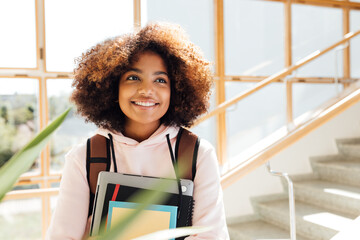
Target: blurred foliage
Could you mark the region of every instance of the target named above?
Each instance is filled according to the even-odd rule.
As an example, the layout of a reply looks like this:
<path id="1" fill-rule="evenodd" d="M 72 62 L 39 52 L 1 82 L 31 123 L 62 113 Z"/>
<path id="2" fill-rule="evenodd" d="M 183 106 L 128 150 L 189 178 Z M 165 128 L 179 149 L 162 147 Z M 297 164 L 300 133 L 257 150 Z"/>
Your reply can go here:
<path id="1" fill-rule="evenodd" d="M 37 111 L 37 101 L 35 95 L 23 95 L 15 94 L 13 95 L 4 95 L 0 96 L 0 167 L 4 165 L 12 156 L 34 136 L 37 129 L 36 117 Z"/>
<path id="2" fill-rule="evenodd" d="M 51 136 L 60 125 L 62 124 L 70 110 L 70 108 L 59 116 L 33 138 L 28 142 L 7 161 L 0 169 L 0 202 L 7 192 L 11 190 L 17 181 L 21 174 L 27 171 L 32 165 L 41 151 L 46 145 L 50 139 Z"/>
<path id="3" fill-rule="evenodd" d="M 34 136 L 37 131 L 38 126 L 37 95 L 21 94 L 15 94 L 13 95 L 1 95 L 0 98 L 0 168 L 7 161 Z M 50 120 L 54 118 L 62 113 L 71 106 L 68 100 L 69 95 L 64 93 L 56 96 L 51 96 L 49 99 L 49 116 Z M 52 149 L 52 156 L 60 158 L 64 155 L 64 148 L 63 151 Z M 72 110 L 68 115 L 73 115 Z M 36 168 L 36 163 L 35 163 L 32 168 Z M 63 161 L 58 159 L 59 163 Z M 62 165 L 58 163 L 58 165 Z"/>
<path id="4" fill-rule="evenodd" d="M 9 115 L 11 116 L 11 119 L 13 119 L 13 124 L 16 126 L 23 125 L 21 124 L 26 124 L 30 121 L 33 121 L 34 119 L 34 108 L 30 105 L 28 105 L 24 107 L 11 110 Z"/>

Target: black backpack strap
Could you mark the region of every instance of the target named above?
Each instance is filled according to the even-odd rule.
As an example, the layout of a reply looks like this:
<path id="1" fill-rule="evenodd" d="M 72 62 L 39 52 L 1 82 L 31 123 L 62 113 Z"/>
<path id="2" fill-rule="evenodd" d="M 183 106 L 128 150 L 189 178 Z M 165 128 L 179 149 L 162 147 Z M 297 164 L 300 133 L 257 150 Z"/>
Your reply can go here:
<path id="1" fill-rule="evenodd" d="M 98 175 L 101 171 L 110 171 L 110 140 L 103 136 L 98 134 L 92 137 L 87 140 L 86 168 L 87 172 L 87 178 L 90 190 L 90 196 L 88 216 L 92 214 L 93 207 L 95 194 L 96 190 Z"/>
<path id="2" fill-rule="evenodd" d="M 175 159 L 182 174 L 180 178 L 187 179 L 194 181 L 196 173 L 196 167 L 198 152 L 200 141 L 197 135 L 184 128 L 180 128 L 177 137 L 175 148 Z"/>

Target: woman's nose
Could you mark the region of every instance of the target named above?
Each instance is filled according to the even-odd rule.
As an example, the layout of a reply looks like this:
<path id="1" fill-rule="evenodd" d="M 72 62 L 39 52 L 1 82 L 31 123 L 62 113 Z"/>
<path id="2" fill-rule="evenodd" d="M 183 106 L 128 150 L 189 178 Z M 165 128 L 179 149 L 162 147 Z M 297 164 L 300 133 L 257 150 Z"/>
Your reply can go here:
<path id="1" fill-rule="evenodd" d="M 142 83 L 140 85 L 138 90 L 139 94 L 146 95 L 150 95 L 153 91 L 153 86 L 150 81 L 142 81 Z"/>

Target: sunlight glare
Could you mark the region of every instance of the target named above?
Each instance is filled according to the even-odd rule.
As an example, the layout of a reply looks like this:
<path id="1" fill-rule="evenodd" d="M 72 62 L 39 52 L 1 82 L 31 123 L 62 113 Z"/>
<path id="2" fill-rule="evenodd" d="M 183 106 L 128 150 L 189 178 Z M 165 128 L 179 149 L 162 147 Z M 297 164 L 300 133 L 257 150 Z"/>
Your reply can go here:
<path id="1" fill-rule="evenodd" d="M 352 192 L 339 189 L 331 188 L 326 188 L 325 187 L 324 192 L 333 194 L 347 197 L 355 199 L 360 199 L 360 194 L 358 193 L 356 193 Z"/>
<path id="2" fill-rule="evenodd" d="M 303 219 L 306 221 L 316 224 L 339 231 L 343 229 L 347 226 L 352 222 L 352 219 L 347 218 L 327 212 L 321 212 L 323 213 L 318 213 L 304 216 Z"/>

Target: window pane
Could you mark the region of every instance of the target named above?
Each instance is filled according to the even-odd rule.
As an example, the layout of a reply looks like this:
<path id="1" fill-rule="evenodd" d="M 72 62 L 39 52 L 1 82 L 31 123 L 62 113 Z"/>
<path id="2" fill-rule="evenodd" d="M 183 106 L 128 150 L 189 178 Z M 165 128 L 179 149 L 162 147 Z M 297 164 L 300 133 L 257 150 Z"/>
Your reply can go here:
<path id="1" fill-rule="evenodd" d="M 60 186 L 60 182 L 55 182 L 51 183 L 51 188 L 59 188 Z"/>
<path id="2" fill-rule="evenodd" d="M 10 1 L 0 1 L 0 30 L 1 34 L 0 43 L 0 68 L 35 68 L 37 64 L 36 63 L 36 31 L 35 8 L 35 0 L 12 0 Z"/>
<path id="3" fill-rule="evenodd" d="M 293 86 L 293 109 L 294 119 L 305 113 L 314 110 L 322 105 L 342 91 L 343 87 L 341 84 L 314 84 L 298 83 L 294 83 Z"/>
<path id="4" fill-rule="evenodd" d="M 42 214 L 41 199 L 37 198 L 31 198 L 33 199 L 12 200 L 4 201 L 0 203 L 0 227 L 1 239 L 28 240 L 40 240 L 42 236 Z"/>
<path id="5" fill-rule="evenodd" d="M 358 54 L 360 51 L 360 36 L 358 35 L 350 41 L 351 47 L 350 46 L 351 55 L 350 53 L 351 61 L 351 77 L 359 78 L 360 76 L 360 55 Z M 356 31 L 360 30 L 360 11 L 351 11 L 350 14 L 350 31 Z"/>
<path id="6" fill-rule="evenodd" d="M 74 110 L 72 110 L 62 125 L 53 136 L 51 140 L 51 171 L 55 171 L 57 172 L 62 170 L 64 162 L 64 155 L 74 146 L 80 143 L 84 143 L 88 137 L 94 134 L 96 128 L 94 124 L 85 123 L 83 119 L 76 115 L 74 115 Z M 71 85 L 72 81 L 71 79 L 47 79 L 47 91 L 49 111 L 49 119 L 52 120 L 72 105 L 69 102 L 69 98 L 72 91 Z"/>
<path id="7" fill-rule="evenodd" d="M 133 0 L 124 0 L 120 1 L 116 0 L 78 0 L 74 1 L 70 0 L 54 1 L 45 0 L 46 38 L 46 61 L 47 71 L 57 71 L 72 72 L 74 67 L 74 59 L 80 56 L 87 49 L 99 42 L 114 36 L 131 31 L 133 27 Z"/>
<path id="8" fill-rule="evenodd" d="M 211 117 L 211 118 L 203 122 L 191 129 L 191 130 L 201 138 L 205 139 L 208 141 L 216 148 L 217 144 L 216 143 L 216 117 Z M 208 112 L 210 112 L 216 107 L 215 104 L 215 94 L 212 94 L 210 100 L 210 106 Z"/>
<path id="9" fill-rule="evenodd" d="M 39 81 L 35 79 L 7 78 L 0 78 L 0 103 L 0 167 L 16 152 L 33 138 L 38 130 L 39 114 L 38 108 L 39 86 Z M 30 171 L 32 172 L 38 170 L 39 162 L 35 162 Z"/>
<path id="10" fill-rule="evenodd" d="M 342 39 L 342 9 L 308 6 L 294 4 L 292 7 L 293 17 L 292 21 L 293 33 L 293 63 L 307 56 L 315 51 L 324 49 Z M 333 50 L 301 68 L 297 72 L 297 76 L 334 77 L 335 73 L 335 51 Z M 338 69 L 339 76 L 342 76 L 342 52 L 339 52 Z"/>
<path id="11" fill-rule="evenodd" d="M 267 2 L 248 0 L 241 1 L 235 0 L 224 0 L 224 7 L 225 35 L 225 71 L 227 75 L 270 75 L 284 68 L 284 42 L 283 31 L 284 27 L 283 14 L 283 3 Z"/>
<path id="12" fill-rule="evenodd" d="M 228 109 L 226 116 L 227 124 L 227 156 L 232 163 L 242 160 L 242 154 L 249 150 L 249 148 L 285 125 L 286 114 L 285 87 L 283 83 L 272 83 L 259 91 L 240 101 L 235 105 Z M 226 82 L 226 96 L 227 100 L 255 85 L 254 83 Z"/>
<path id="13" fill-rule="evenodd" d="M 189 35 L 191 40 L 202 49 L 206 58 L 210 61 L 214 61 L 214 30 L 213 1 L 203 0 L 175 0 L 171 1 L 155 0 L 148 0 L 146 1 L 142 1 L 142 25 L 145 25 L 149 21 L 165 21 L 179 24 L 186 30 Z"/>
<path id="14" fill-rule="evenodd" d="M 35 189 L 39 189 L 40 187 L 40 185 L 38 184 L 34 184 L 30 185 L 20 185 L 16 186 L 11 190 L 22 190 Z"/>
<path id="15" fill-rule="evenodd" d="M 192 133 L 193 132 L 202 139 L 206 139 L 208 141 L 212 144 L 215 149 L 217 145 L 216 142 L 216 117 L 211 117 L 213 118 L 208 119 L 191 129 Z"/>

